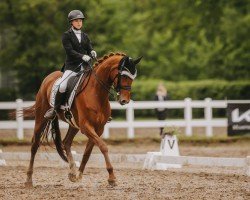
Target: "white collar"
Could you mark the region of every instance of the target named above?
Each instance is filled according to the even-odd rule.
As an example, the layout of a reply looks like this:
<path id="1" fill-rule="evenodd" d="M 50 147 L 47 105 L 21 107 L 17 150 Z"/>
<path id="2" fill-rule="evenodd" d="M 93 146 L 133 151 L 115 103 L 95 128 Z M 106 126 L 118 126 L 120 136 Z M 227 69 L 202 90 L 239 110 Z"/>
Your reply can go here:
<path id="1" fill-rule="evenodd" d="M 81 30 L 76 30 L 72 27 L 73 32 L 76 34 L 81 34 Z"/>

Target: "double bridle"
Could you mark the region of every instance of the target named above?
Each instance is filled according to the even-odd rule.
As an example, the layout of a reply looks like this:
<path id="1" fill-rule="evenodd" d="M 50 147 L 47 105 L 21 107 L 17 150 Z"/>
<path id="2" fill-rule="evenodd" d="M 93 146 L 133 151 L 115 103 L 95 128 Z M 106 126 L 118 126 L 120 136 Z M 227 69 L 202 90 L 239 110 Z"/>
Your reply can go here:
<path id="1" fill-rule="evenodd" d="M 123 86 L 121 83 L 122 76 L 126 76 L 132 79 L 133 80 L 136 76 L 137 72 L 136 70 L 134 75 L 131 74 L 131 73 L 125 65 L 125 62 L 126 56 L 121 59 L 121 60 L 118 67 L 118 73 L 112 81 L 112 85 L 114 88 L 115 89 L 109 87 L 101 80 L 99 78 L 94 70 L 94 74 L 97 81 L 102 85 L 105 90 L 109 92 L 109 94 L 115 98 L 115 96 L 110 92 L 110 88 L 111 89 L 116 92 L 117 96 L 119 96 L 121 90 L 125 90 L 129 91 L 131 90 L 131 86 Z M 117 83 L 115 87 L 114 83 L 116 79 L 118 79 L 117 82 Z"/>

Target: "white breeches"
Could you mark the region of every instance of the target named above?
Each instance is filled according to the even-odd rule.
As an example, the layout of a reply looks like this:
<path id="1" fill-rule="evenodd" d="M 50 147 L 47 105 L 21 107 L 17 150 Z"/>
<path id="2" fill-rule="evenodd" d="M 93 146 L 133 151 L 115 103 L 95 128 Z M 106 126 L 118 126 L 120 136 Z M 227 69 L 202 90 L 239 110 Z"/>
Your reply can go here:
<path id="1" fill-rule="evenodd" d="M 59 87 L 59 91 L 60 93 L 64 93 L 66 90 L 67 84 L 70 77 L 78 75 L 77 74 L 77 73 L 70 70 L 66 70 L 63 75 L 59 82 L 58 81 Z"/>

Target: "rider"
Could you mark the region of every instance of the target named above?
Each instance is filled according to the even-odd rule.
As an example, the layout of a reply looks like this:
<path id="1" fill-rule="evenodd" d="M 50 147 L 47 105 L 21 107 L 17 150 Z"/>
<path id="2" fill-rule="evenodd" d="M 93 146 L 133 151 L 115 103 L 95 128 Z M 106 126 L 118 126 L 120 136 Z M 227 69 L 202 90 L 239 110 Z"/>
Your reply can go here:
<path id="1" fill-rule="evenodd" d="M 71 28 L 63 34 L 62 39 L 62 43 L 66 53 L 66 60 L 64 64 L 63 70 L 63 75 L 59 84 L 59 89 L 56 95 L 55 100 L 54 108 L 49 109 L 44 116 L 44 117 L 48 119 L 52 119 L 56 116 L 56 112 L 60 107 L 60 105 L 64 103 L 67 84 L 70 77 L 74 76 L 81 70 L 88 65 L 88 63 L 91 59 L 91 57 L 96 58 L 97 54 L 92 47 L 91 42 L 86 33 L 81 30 L 83 21 L 85 18 L 83 14 L 80 10 L 72 10 L 68 15 L 68 20 L 71 26 Z"/>

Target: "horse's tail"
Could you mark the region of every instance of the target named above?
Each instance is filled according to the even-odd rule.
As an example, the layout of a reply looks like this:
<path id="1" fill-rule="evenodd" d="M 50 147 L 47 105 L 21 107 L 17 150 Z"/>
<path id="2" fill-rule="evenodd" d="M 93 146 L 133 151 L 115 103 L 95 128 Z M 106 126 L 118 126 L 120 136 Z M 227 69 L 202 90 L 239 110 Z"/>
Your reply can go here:
<path id="1" fill-rule="evenodd" d="M 23 117 L 35 118 L 35 114 L 36 104 L 33 105 L 29 107 L 24 108 L 23 111 Z"/>
<path id="2" fill-rule="evenodd" d="M 63 148 L 61 136 L 61 132 L 60 132 L 58 119 L 57 117 L 50 123 L 52 123 L 51 126 L 52 126 L 51 131 L 52 137 L 56 147 L 56 149 L 61 158 L 66 162 L 68 162 L 68 160 L 65 152 Z"/>
<path id="3" fill-rule="evenodd" d="M 9 117 L 12 119 L 15 119 L 17 117 L 24 117 L 24 118 L 26 117 L 34 119 L 35 118 L 35 114 L 36 104 L 33 105 L 29 107 L 27 107 L 20 111 L 14 111 L 9 113 Z"/>

